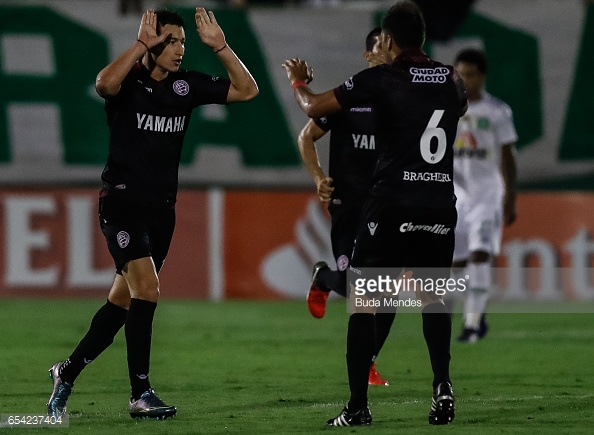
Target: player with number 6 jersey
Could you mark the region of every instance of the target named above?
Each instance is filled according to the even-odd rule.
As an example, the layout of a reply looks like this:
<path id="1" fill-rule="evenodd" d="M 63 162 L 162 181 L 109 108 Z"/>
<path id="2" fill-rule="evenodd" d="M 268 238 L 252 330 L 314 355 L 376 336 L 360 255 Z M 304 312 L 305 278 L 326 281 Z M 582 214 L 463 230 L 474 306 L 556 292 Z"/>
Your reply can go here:
<path id="1" fill-rule="evenodd" d="M 454 68 L 432 60 L 421 50 L 425 37 L 425 23 L 419 7 L 411 0 L 404 0 L 394 5 L 382 21 L 381 47 L 388 60 L 386 64 L 361 71 L 333 90 L 315 94 L 308 88 L 307 81 L 311 79 L 311 69 L 306 62 L 296 58 L 285 61 L 284 65 L 298 104 L 309 117 L 319 117 L 341 110 L 372 103 L 377 115 L 378 159 L 374 173 L 370 199 L 365 204 L 351 261 L 351 269 L 383 267 L 412 271 L 415 278 L 428 279 L 448 279 L 454 248 L 454 230 L 457 219 L 453 181 L 453 147 L 458 121 L 468 108 L 464 83 Z M 347 369 L 351 395 L 348 404 L 339 415 L 326 423 L 331 426 L 370 425 L 372 420 L 369 408 L 367 375 L 374 348 L 375 304 L 355 305 L 356 298 L 351 298 L 352 303 L 347 335 Z M 429 418 L 429 424 L 448 424 L 454 419 L 454 396 L 449 374 L 450 360 L 451 319 L 447 308 L 439 296 L 432 292 L 415 291 L 421 303 L 424 337 L 428 348 L 433 374 L 433 395 Z M 444 231 L 412 231 L 407 228 L 432 227 L 436 225 Z"/>

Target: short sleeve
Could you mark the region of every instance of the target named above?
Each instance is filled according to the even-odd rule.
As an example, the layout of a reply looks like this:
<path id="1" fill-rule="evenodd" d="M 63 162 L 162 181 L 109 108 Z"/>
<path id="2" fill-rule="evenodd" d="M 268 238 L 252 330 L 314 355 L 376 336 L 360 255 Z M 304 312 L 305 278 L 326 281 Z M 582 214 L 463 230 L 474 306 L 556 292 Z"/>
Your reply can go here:
<path id="1" fill-rule="evenodd" d="M 380 65 L 376 67 L 365 69 L 347 80 L 347 81 L 333 90 L 337 100 L 343 109 L 347 109 L 372 103 L 375 98 L 381 93 L 381 88 L 383 69 Z"/>
<path id="2" fill-rule="evenodd" d="M 336 117 L 337 119 L 336 113 L 334 113 L 327 116 L 319 118 L 314 118 L 313 121 L 316 125 L 324 131 L 327 132 L 333 129 L 336 123 Z"/>
<path id="3" fill-rule="evenodd" d="M 187 78 L 192 94 L 192 106 L 195 107 L 208 104 L 226 104 L 229 89 L 231 83 L 229 79 L 216 77 L 203 73 L 195 71 L 188 71 Z"/>
<path id="4" fill-rule="evenodd" d="M 503 103 L 501 104 L 499 116 L 497 122 L 495 126 L 495 133 L 497 138 L 497 142 L 501 145 L 515 143 L 518 139 L 517 133 L 513 121 L 513 116 L 511 108 L 507 104 Z"/>

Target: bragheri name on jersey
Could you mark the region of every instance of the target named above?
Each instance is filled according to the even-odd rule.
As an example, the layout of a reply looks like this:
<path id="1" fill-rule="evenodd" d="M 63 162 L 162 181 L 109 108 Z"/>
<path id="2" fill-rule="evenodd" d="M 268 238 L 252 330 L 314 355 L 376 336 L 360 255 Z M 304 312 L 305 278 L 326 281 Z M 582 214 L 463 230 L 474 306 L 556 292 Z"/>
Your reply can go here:
<path id="1" fill-rule="evenodd" d="M 352 134 L 353 142 L 355 148 L 375 150 L 375 139 L 374 135 L 359 134 Z"/>
<path id="2" fill-rule="evenodd" d="M 447 182 L 451 182 L 451 178 L 449 174 L 436 172 L 417 172 L 403 171 L 403 181 L 428 181 Z"/>
<path id="3" fill-rule="evenodd" d="M 178 132 L 184 130 L 185 120 L 185 116 L 175 117 L 163 117 L 137 113 L 138 129 L 161 132 Z"/>
<path id="4" fill-rule="evenodd" d="M 409 71 L 413 77 L 412 82 L 444 83 L 446 83 L 446 78 L 449 73 L 448 69 L 444 67 L 428 68 L 421 68 L 411 67 Z"/>

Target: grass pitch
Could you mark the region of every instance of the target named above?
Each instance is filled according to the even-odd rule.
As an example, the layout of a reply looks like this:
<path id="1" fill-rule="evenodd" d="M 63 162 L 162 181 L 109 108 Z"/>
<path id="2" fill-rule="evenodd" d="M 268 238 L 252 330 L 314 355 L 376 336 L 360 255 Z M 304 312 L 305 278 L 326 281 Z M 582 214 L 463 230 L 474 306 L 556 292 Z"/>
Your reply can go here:
<path id="1" fill-rule="evenodd" d="M 431 373 L 418 312 L 398 314 L 389 338 L 376 364 L 382 375 L 392 383 L 389 387 L 370 387 L 370 406 L 374 419 L 373 426 L 364 428 L 325 428 L 325 421 L 339 413 L 348 398 L 345 356 L 346 314 L 343 301 L 331 302 L 324 320 L 310 318 L 304 302 L 210 302 L 161 300 L 155 319 L 151 373 L 152 386 L 163 400 L 178 407 L 178 417 L 166 421 L 132 420 L 126 411 L 129 392 L 123 331 L 119 333 L 113 345 L 80 375 L 68 403 L 69 429 L 20 429 L 17 433 L 57 433 L 122 434 L 275 433 L 309 433 L 323 431 L 350 433 L 403 433 L 500 434 L 591 433 L 594 425 L 594 320 L 593 314 L 491 314 L 489 336 L 474 345 L 452 344 L 452 377 L 456 399 L 456 419 L 449 426 L 431 427 L 427 422 L 431 393 Z M 43 414 L 52 385 L 46 372 L 53 362 L 66 358 L 85 333 L 93 315 L 103 300 L 0 300 L 0 414 Z M 459 332 L 460 314 L 454 318 L 454 336 Z M 0 435 L 10 429 L 0 428 Z"/>

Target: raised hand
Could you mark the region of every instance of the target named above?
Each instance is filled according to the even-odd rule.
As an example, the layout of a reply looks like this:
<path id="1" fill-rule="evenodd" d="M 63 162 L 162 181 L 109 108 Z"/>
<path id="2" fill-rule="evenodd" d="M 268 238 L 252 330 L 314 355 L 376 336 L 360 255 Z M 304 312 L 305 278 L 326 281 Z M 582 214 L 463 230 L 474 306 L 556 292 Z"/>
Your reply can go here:
<path id="1" fill-rule="evenodd" d="M 138 39 L 143 43 L 150 49 L 163 42 L 170 35 L 168 34 L 157 35 L 157 16 L 154 9 L 149 9 L 144 13 L 142 17 L 141 22 L 138 33 Z"/>
<path id="2" fill-rule="evenodd" d="M 224 34 L 217 22 L 213 12 L 211 11 L 207 12 L 204 8 L 201 7 L 196 9 L 195 19 L 199 36 L 203 43 L 207 45 L 216 51 L 226 46 L 226 42 Z"/>
<path id="3" fill-rule="evenodd" d="M 306 62 L 297 58 L 286 60 L 282 65 L 286 70 L 288 79 L 292 83 L 295 81 L 304 81 L 309 84 L 313 79 L 313 69 L 308 66 Z"/>

